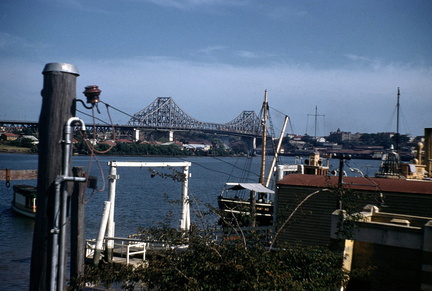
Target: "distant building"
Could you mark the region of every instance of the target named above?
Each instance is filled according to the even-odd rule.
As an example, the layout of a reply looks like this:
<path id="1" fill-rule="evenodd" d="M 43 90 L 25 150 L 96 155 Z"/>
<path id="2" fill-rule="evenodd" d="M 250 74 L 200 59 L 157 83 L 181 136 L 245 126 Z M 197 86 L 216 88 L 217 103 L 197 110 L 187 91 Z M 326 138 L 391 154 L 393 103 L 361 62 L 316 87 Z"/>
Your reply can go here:
<path id="1" fill-rule="evenodd" d="M 13 141 L 18 139 L 19 135 L 11 133 L 5 133 L 1 135 L 1 139 L 5 141 Z"/>
<path id="2" fill-rule="evenodd" d="M 343 142 L 348 141 L 350 142 L 359 141 L 362 134 L 357 132 L 357 133 L 354 134 L 350 132 L 346 132 L 342 131 L 339 129 L 338 128 L 336 132 L 330 132 L 329 139 L 330 140 L 338 142 Z"/>

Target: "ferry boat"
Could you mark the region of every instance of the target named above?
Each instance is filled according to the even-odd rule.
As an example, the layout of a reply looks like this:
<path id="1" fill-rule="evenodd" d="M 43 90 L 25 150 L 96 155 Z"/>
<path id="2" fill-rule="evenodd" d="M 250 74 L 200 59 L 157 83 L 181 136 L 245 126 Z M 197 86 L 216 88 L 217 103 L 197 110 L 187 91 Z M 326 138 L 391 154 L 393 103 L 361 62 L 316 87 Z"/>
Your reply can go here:
<path id="1" fill-rule="evenodd" d="M 27 185 L 13 185 L 13 194 L 12 207 L 14 211 L 21 214 L 31 218 L 35 218 L 36 214 L 36 206 L 37 188 L 33 186 Z"/>

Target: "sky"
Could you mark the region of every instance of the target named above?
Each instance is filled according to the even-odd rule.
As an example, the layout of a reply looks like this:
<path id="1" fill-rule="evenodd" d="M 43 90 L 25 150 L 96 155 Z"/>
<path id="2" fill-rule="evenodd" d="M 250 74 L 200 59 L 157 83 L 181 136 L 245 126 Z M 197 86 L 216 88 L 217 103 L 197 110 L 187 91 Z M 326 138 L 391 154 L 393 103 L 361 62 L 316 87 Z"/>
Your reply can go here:
<path id="1" fill-rule="evenodd" d="M 286 133 L 327 135 L 336 130 L 365 133 L 396 132 L 396 114 L 397 92 L 400 87 L 400 134 L 424 135 L 424 129 L 432 126 L 432 0 L 304 0 L 79 0 L 1 0 L 0 6 L 0 120 L 38 121 L 42 103 L 43 69 L 47 63 L 66 63 L 76 65 L 80 75 L 77 79 L 77 98 L 86 99 L 82 93 L 86 85 L 98 85 L 102 91 L 101 100 L 126 113 L 110 110 L 113 123 L 126 124 L 130 116 L 145 108 L 158 97 L 172 97 L 176 104 L 191 117 L 204 122 L 225 123 L 231 121 L 244 110 L 254 110 L 259 113 L 266 89 L 274 130 L 279 132 L 285 114 L 291 119 Z M 105 108 L 101 107 L 100 119 L 110 122 Z M 78 113 L 88 123 L 90 118 Z"/>

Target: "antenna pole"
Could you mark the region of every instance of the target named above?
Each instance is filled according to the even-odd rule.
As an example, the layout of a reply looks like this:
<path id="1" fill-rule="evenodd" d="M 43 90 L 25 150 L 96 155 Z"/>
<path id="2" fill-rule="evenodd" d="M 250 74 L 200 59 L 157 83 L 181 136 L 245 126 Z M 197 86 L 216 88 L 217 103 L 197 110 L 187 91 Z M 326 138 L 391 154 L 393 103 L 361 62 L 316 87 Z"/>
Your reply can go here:
<path id="1" fill-rule="evenodd" d="M 317 117 L 320 116 L 324 117 L 326 115 L 319 115 L 317 110 L 317 106 L 315 106 L 315 114 L 308 114 L 308 116 L 314 116 L 314 139 L 317 140 Z"/>
<path id="2" fill-rule="evenodd" d="M 396 134 L 396 152 L 400 151 L 399 150 L 399 119 L 400 101 L 400 90 L 398 86 L 397 97 L 397 117 Z"/>
<path id="3" fill-rule="evenodd" d="M 316 129 L 317 131 L 317 115 L 318 117 L 317 110 L 317 106 L 315 106 L 315 121 L 314 136 L 315 140 L 316 140 L 317 134 Z"/>

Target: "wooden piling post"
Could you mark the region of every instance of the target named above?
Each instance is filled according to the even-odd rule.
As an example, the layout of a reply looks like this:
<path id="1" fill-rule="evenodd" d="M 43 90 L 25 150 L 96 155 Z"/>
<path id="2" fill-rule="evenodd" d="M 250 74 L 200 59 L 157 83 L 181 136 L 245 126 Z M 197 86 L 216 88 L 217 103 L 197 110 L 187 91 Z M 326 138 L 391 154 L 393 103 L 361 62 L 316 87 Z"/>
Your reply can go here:
<path id="1" fill-rule="evenodd" d="M 30 290 L 63 290 L 64 286 L 53 286 L 50 273 L 53 261 L 52 254 L 53 246 L 52 239 L 54 208 L 53 210 L 56 189 L 55 185 L 55 181 L 58 175 L 62 174 L 62 150 L 63 128 L 69 118 L 74 115 L 73 108 L 73 101 L 76 96 L 76 79 L 79 74 L 75 66 L 70 64 L 58 63 L 50 63 L 45 66 L 43 72 L 44 78 L 42 94 L 42 106 L 39 121 L 39 147 L 37 211 L 33 239 L 33 243 L 31 263 L 30 286 Z"/>
<path id="2" fill-rule="evenodd" d="M 85 216 L 84 197 L 86 189 L 86 183 L 80 182 L 75 182 L 71 201 L 71 235 L 70 252 L 71 256 L 70 267 L 70 279 L 76 278 L 84 272 L 85 246 L 85 230 L 84 226 Z M 85 172 L 84 167 L 74 167 L 72 170 L 74 177 L 85 177 Z"/>

